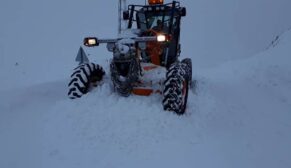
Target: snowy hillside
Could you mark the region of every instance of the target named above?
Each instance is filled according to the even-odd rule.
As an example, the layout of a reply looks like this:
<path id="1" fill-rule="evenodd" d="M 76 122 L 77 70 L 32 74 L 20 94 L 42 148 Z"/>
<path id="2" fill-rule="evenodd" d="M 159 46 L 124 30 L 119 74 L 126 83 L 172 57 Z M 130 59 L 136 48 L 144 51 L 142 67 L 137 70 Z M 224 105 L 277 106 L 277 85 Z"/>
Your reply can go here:
<path id="1" fill-rule="evenodd" d="M 87 0 L 79 1 L 61 0 L 63 1 L 53 0 L 48 1 L 42 0 L 2 0 L 0 4 L 0 78 L 4 80 L 0 84 L 0 90 L 3 90 L 43 83 L 44 82 L 49 82 L 56 79 L 60 80 L 66 78 L 75 64 L 74 59 L 84 36 L 110 37 L 115 37 L 117 33 L 117 5 L 115 1 L 109 1 Z M 185 57 L 191 57 L 195 67 L 212 67 L 228 61 L 252 56 L 266 48 L 274 37 L 291 27 L 290 19 L 291 13 L 291 1 L 287 0 L 219 0 L 197 0 L 193 1 L 189 0 L 181 0 L 182 4 L 187 7 L 187 17 L 183 18 L 182 25 L 181 39 L 182 47 L 182 55 Z M 111 54 L 106 51 L 105 47 L 101 47 L 90 52 L 92 58 L 110 58 Z M 128 3 L 138 3 L 144 4 L 144 0 L 128 0 Z"/>
<path id="2" fill-rule="evenodd" d="M 160 167 L 211 168 L 215 167 L 228 168 L 290 168 L 291 142 L 291 95 L 291 30 L 284 33 L 267 49 L 257 54 L 242 56 L 241 52 L 250 53 L 259 50 L 262 44 L 246 52 L 233 37 L 236 32 L 223 40 L 224 44 L 216 46 L 208 41 L 221 36 L 219 27 L 203 29 L 210 21 L 197 28 L 195 21 L 201 13 L 201 18 L 213 18 L 214 14 L 237 3 L 226 6 L 226 0 L 212 14 L 206 15 L 208 7 L 215 9 L 211 1 L 184 1 L 190 10 L 184 24 L 185 28 L 182 39 L 186 55 L 193 53 L 192 59 L 196 60 L 193 77 L 198 81 L 197 89 L 190 91 L 187 113 L 183 117 L 162 110 L 160 94 L 149 97 L 132 96 L 124 99 L 113 92 L 108 77 L 105 84 L 78 100 L 69 100 L 66 95 L 70 70 L 77 64 L 73 62 L 83 36 L 100 35 L 114 37 L 116 25 L 100 16 L 104 10 L 116 5 L 114 1 L 106 3 L 87 1 L 83 3 L 67 1 L 14 1 L 1 2 L 0 18 L 6 23 L 0 28 L 0 75 L 1 79 L 0 100 L 0 168 L 77 168 L 106 167 L 110 168 L 125 167 Z M 87 50 L 93 60 L 103 65 L 108 73 L 108 59 L 110 55 L 102 48 Z M 103 27 L 88 18 L 95 15 L 104 23 Z M 186 35 L 194 30 L 202 33 L 195 39 Z M 234 11 L 227 11 L 220 15 L 226 24 L 229 19 L 228 14 Z M 272 37 L 286 30 L 287 24 L 273 29 L 279 30 Z M 3 13 L 10 9 L 18 9 L 7 18 Z M 204 42 L 195 46 L 198 51 L 193 49 L 192 44 L 198 44 L 200 40 Z M 238 4 L 246 5 L 247 1 L 237 1 Z M 236 51 L 240 57 L 231 57 Z M 81 9 L 87 9 L 87 17 Z M 115 14 L 109 14 L 109 17 L 115 18 Z M 217 56 L 209 56 L 217 51 Z M 195 66 L 200 63 L 207 66 Z M 20 40 L 14 44 L 14 39 Z M 223 45 L 231 44 L 229 48 Z M 213 46 L 215 51 L 209 51 Z M 271 33 L 266 29 L 265 34 Z M 55 13 L 50 12 L 55 8 Z M 193 8 L 201 10 L 191 10 Z"/>

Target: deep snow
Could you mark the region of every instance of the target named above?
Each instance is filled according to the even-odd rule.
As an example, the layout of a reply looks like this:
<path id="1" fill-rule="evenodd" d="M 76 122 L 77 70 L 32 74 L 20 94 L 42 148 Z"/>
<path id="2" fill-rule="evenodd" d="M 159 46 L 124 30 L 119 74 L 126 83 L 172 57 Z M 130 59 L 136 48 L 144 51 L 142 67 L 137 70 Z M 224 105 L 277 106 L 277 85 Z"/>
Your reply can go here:
<path id="1" fill-rule="evenodd" d="M 193 78 L 198 81 L 197 89 L 190 91 L 187 115 L 179 116 L 162 110 L 160 94 L 149 97 L 132 96 L 128 98 L 120 97 L 112 91 L 109 81 L 78 100 L 69 100 L 66 95 L 70 71 L 76 65 L 73 61 L 83 36 L 104 32 L 104 37 L 114 35 L 111 31 L 116 31 L 114 22 L 103 19 L 105 27 L 91 23 L 93 19 L 88 19 L 90 15 L 96 16 L 96 5 L 100 9 L 101 2 L 89 2 L 83 3 L 62 1 L 55 7 L 56 2 L 50 1 L 36 2 L 32 0 L 27 3 L 23 1 L 11 1 L 3 3 L 9 7 L 3 11 L 13 8 L 19 11 L 6 18 L 1 12 L 1 18 L 6 24 L 0 30 L 1 77 L 0 102 L 0 167 L 17 168 L 85 167 L 210 167 L 238 167 L 290 168 L 291 164 L 289 157 L 291 153 L 291 111 L 291 69 L 290 62 L 291 31 L 281 34 L 277 45 L 257 54 L 237 57 L 230 57 L 229 49 L 232 53 L 243 51 L 230 34 L 224 41 L 225 43 L 214 48 L 224 51 L 218 52 L 216 58 L 210 56 L 202 48 L 211 48 L 216 45 L 207 42 L 221 35 L 217 28 L 198 37 L 203 43 L 195 46 L 198 51 L 194 51 L 191 45 L 193 40 L 185 36 L 196 26 L 194 22 L 198 17 L 213 18 L 200 8 L 201 12 L 189 10 L 182 38 L 186 55 L 193 51 L 207 56 L 202 60 L 201 56 L 191 58 L 201 63 L 211 62 L 204 68 L 199 67 L 195 61 Z M 108 61 L 110 54 L 103 49 L 89 49 L 90 58 L 103 65 L 108 73 Z M 208 6 L 207 1 L 184 2 L 190 7 Z M 13 44 L 6 31 L 11 33 L 12 39 L 20 39 L 19 43 Z M 106 2 L 104 8 L 115 4 L 115 2 Z M 50 9 L 55 9 L 56 13 L 51 15 Z M 288 1 L 277 2 L 280 6 Z M 223 46 L 234 42 L 229 48 Z M 214 11 L 223 10 L 223 5 Z M 84 8 L 89 16 L 84 17 Z M 228 15 L 229 10 L 219 16 Z M 30 31 L 32 23 L 36 28 Z M 255 49 L 260 50 L 261 42 Z M 223 17 L 224 23 L 229 19 Z M 266 34 L 271 33 L 265 29 Z M 63 8 L 68 13 L 63 13 Z M 76 13 L 72 18 L 71 13 Z M 217 26 L 222 28 L 224 24 Z"/>

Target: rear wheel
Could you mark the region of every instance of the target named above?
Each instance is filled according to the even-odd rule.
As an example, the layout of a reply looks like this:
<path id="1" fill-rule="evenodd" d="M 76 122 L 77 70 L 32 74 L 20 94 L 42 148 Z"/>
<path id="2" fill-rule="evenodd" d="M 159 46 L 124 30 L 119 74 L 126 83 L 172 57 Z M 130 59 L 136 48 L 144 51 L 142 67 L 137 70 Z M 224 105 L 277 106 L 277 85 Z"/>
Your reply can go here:
<path id="1" fill-rule="evenodd" d="M 96 84 L 100 81 L 101 81 L 105 73 L 102 67 L 96 64 L 92 63 L 84 63 L 86 64 L 82 64 L 76 68 L 74 70 L 73 74 L 71 75 L 71 79 L 68 85 L 68 90 L 69 88 L 68 94 L 69 98 L 74 99 L 79 98 L 90 90 L 91 86 L 97 85 Z"/>
<path id="2" fill-rule="evenodd" d="M 175 112 L 180 115 L 184 114 L 186 110 L 188 97 L 189 83 L 189 78 L 187 78 L 187 71 L 186 71 L 184 63 L 174 63 L 169 69 L 166 75 L 166 80 L 164 83 L 164 88 L 163 97 L 164 95 L 163 102 L 164 110 L 171 111 Z"/>

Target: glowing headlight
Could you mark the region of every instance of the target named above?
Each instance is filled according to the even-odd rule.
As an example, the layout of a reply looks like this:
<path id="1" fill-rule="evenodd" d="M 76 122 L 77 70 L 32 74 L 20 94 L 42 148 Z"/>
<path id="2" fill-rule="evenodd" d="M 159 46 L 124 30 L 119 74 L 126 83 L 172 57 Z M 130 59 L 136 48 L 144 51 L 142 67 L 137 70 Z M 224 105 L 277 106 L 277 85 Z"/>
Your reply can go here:
<path id="1" fill-rule="evenodd" d="M 89 45 L 96 45 L 97 43 L 95 39 L 89 39 L 88 42 Z"/>
<path id="2" fill-rule="evenodd" d="M 166 36 L 164 35 L 158 35 L 157 37 L 157 41 L 160 42 L 165 42 L 166 40 Z"/>
<path id="3" fill-rule="evenodd" d="M 98 39 L 94 37 L 88 37 L 84 39 L 84 45 L 88 47 L 92 47 L 100 45 L 98 43 Z"/>

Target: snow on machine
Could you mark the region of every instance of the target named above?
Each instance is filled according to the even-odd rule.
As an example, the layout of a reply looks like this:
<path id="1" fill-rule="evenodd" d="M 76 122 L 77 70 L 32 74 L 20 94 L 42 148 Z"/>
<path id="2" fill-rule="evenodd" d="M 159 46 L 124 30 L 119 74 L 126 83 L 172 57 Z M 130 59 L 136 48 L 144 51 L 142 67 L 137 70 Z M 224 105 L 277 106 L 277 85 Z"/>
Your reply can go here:
<path id="1" fill-rule="evenodd" d="M 115 39 L 101 39 L 94 37 L 86 37 L 84 40 L 84 46 L 89 47 L 94 47 L 104 43 L 109 51 L 113 53 L 113 58 L 110 64 L 110 69 L 111 79 L 113 83 L 114 89 L 119 95 L 127 97 L 132 94 L 147 96 L 156 93 L 160 94 L 164 97 L 162 102 L 164 110 L 176 112 L 178 114 L 184 114 L 187 105 L 188 91 L 190 87 L 192 79 L 192 63 L 190 57 L 180 61 L 178 58 L 181 52 L 180 35 L 180 25 L 182 17 L 186 16 L 186 8 L 180 6 L 180 2 L 175 1 L 165 4 L 163 0 L 148 0 L 148 4 L 144 5 L 133 5 L 125 6 L 126 0 L 119 0 L 119 37 Z M 81 62 L 79 66 L 75 68 L 70 81 L 68 95 L 71 99 L 79 98 L 90 91 L 90 87 L 95 86 L 102 80 L 105 74 L 104 70 L 100 65 L 89 62 L 82 50 L 77 59 Z"/>

